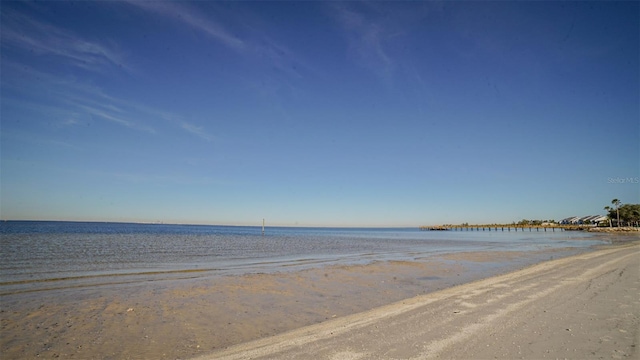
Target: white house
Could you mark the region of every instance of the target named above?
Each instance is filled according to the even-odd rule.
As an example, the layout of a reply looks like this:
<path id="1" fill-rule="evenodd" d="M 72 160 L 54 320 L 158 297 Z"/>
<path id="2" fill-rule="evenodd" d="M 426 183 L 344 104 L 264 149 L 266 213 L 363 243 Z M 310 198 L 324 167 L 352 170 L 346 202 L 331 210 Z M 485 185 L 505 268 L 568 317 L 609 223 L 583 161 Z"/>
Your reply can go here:
<path id="1" fill-rule="evenodd" d="M 575 217 L 571 217 L 560 220 L 559 223 L 564 225 L 573 224 L 578 224 L 578 221 L 581 219 L 578 217 L 573 216 Z"/>
<path id="2" fill-rule="evenodd" d="M 603 221 L 607 221 L 609 217 L 602 215 L 588 215 L 590 216 L 578 217 L 571 217 L 563 219 L 558 223 L 565 225 L 580 225 L 589 223 L 590 224 L 598 224 Z"/>
<path id="3" fill-rule="evenodd" d="M 608 221 L 608 217 L 604 215 L 597 215 L 590 219 L 591 223 L 598 224 L 601 222 Z"/>

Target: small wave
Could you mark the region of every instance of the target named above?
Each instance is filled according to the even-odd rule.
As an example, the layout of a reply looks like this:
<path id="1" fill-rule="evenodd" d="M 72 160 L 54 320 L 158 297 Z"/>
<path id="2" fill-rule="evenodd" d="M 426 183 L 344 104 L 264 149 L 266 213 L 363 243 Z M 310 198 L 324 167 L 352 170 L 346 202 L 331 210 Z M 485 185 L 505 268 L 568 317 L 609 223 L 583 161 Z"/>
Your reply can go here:
<path id="1" fill-rule="evenodd" d="M 209 268 L 211 269 L 194 269 L 164 270 L 117 273 L 91 274 L 34 279 L 28 279 L 0 282 L 0 296 L 19 293 L 72 288 L 77 288 L 97 286 L 112 285 L 140 282 L 181 279 L 196 276 L 185 276 L 189 274 L 199 274 L 213 272 L 221 269 Z"/>

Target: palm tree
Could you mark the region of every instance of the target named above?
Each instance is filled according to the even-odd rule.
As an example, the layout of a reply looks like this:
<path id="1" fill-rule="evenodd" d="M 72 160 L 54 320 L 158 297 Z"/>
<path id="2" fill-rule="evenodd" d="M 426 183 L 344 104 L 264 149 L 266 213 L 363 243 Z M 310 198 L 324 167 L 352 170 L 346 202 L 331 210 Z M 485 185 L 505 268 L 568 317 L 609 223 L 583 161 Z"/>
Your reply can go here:
<path id="1" fill-rule="evenodd" d="M 611 203 L 614 205 L 615 205 L 617 216 L 617 224 L 619 228 L 620 226 L 619 207 L 622 204 L 620 200 L 616 199 L 613 199 Z"/>
<path id="2" fill-rule="evenodd" d="M 607 217 L 609 221 L 609 227 L 612 227 L 612 225 L 610 213 L 612 210 L 613 209 L 609 206 L 605 206 L 604 209 L 606 212 L 607 210 Z"/>

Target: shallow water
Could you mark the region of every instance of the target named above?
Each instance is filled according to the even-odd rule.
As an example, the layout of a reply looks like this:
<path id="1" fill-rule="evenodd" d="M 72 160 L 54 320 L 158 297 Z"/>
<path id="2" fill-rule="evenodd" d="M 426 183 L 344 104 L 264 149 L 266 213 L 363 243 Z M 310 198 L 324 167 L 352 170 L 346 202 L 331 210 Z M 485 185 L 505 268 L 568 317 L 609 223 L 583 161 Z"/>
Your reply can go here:
<path id="1" fill-rule="evenodd" d="M 72 281 L 79 285 L 112 281 L 111 277 L 119 277 L 122 282 L 133 281 L 141 276 L 182 277 L 193 277 L 200 273 L 213 274 L 240 274 L 293 270 L 329 265 L 349 265 L 391 260 L 414 260 L 445 253 L 489 251 L 532 251 L 562 248 L 583 249 L 606 242 L 590 234 L 558 231 L 552 232 L 449 231 L 445 232 L 422 231 L 412 228 L 375 229 L 367 228 L 294 228 L 268 227 L 263 236 L 260 227 L 65 222 L 30 222 L 10 221 L 0 223 L 0 293 L 51 287 L 53 282 Z"/>
<path id="2" fill-rule="evenodd" d="M 606 237 L 574 232 L 431 232 L 414 229 L 349 229 L 267 228 L 264 238 L 259 227 L 189 226 L 163 225 L 30 222 L 1 223 L 0 295 L 2 318 L 0 351 L 7 360 L 42 357 L 124 359 L 178 359 L 204 354 L 221 348 L 277 334 L 330 319 L 367 310 L 419 295 L 518 269 L 546 260 L 588 251 L 595 245 L 612 242 Z"/>

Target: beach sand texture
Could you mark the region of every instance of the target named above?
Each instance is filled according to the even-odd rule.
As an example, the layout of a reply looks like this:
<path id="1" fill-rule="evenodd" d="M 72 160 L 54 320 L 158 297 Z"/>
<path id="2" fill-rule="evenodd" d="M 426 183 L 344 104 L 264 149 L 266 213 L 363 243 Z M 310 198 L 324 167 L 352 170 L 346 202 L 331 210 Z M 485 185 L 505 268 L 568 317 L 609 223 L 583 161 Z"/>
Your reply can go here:
<path id="1" fill-rule="evenodd" d="M 417 297 L 362 313 L 340 318 L 273 337 L 236 346 L 198 359 L 305 359 L 311 356 L 316 359 L 426 359 L 430 358 L 475 359 L 526 359 L 561 358 L 576 359 L 599 358 L 638 358 L 640 318 L 640 248 L 637 244 L 589 253 L 539 264 L 526 269 Z"/>

